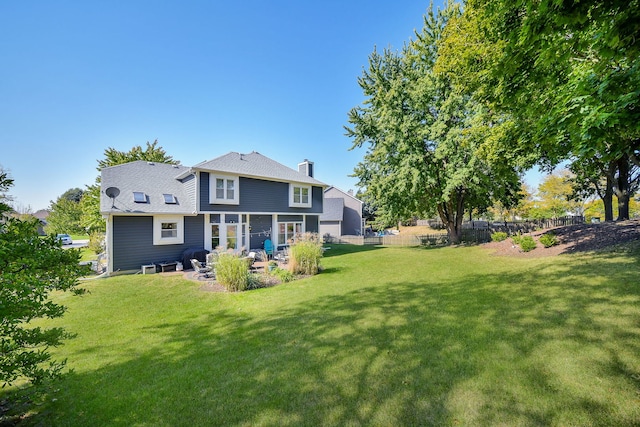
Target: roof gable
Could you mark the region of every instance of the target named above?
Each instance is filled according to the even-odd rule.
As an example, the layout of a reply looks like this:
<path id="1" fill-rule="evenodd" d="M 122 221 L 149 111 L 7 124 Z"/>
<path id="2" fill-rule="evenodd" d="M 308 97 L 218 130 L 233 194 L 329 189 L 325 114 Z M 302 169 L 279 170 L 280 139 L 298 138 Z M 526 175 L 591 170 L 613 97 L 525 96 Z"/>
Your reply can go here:
<path id="1" fill-rule="evenodd" d="M 248 154 L 244 154 L 232 152 L 209 161 L 202 162 L 192 167 L 195 169 L 211 172 L 227 173 L 242 176 L 257 178 L 265 178 L 271 180 L 302 183 L 326 187 L 327 185 L 298 171 L 283 165 L 273 160 L 254 151 Z"/>

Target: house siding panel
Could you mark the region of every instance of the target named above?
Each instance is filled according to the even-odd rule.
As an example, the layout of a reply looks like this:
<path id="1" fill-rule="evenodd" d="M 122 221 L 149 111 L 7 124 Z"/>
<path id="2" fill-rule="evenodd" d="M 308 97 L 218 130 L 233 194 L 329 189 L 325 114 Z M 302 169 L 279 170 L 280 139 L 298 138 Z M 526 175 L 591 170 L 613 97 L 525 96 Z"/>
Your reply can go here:
<path id="1" fill-rule="evenodd" d="M 251 215 L 250 218 L 251 233 L 250 240 L 250 249 L 259 249 L 263 248 L 265 239 L 271 238 L 272 230 L 272 215 Z"/>
<path id="2" fill-rule="evenodd" d="M 310 215 L 306 216 L 306 231 L 309 232 L 318 233 L 319 231 L 319 216 L 317 215 Z"/>
<path id="3" fill-rule="evenodd" d="M 167 261 L 178 261 L 186 248 L 202 248 L 204 240 L 204 219 L 202 215 L 184 217 L 184 244 L 178 245 L 153 245 L 153 216 L 114 216 L 113 221 L 113 267 L 114 271 L 140 270 L 142 265 Z"/>
<path id="4" fill-rule="evenodd" d="M 210 198 L 209 190 L 210 186 L 209 173 L 205 172 L 200 172 L 200 210 L 204 212 L 261 212 L 322 213 L 323 191 L 322 187 L 312 187 L 312 208 L 289 208 L 289 184 L 284 182 L 278 182 L 242 177 L 240 177 L 239 184 L 239 205 L 217 205 L 209 203 Z"/>

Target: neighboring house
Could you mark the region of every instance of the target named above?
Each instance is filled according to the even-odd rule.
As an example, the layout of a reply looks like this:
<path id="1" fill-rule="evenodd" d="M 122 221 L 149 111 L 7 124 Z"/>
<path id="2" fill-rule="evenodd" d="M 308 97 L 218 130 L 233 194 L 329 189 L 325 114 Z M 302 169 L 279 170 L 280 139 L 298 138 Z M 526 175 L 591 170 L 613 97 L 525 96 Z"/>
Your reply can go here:
<path id="1" fill-rule="evenodd" d="M 107 222 L 107 235 L 108 271 L 139 271 L 143 265 L 181 259 L 186 250 L 202 248 L 210 251 L 218 247 L 233 249 L 261 249 L 266 239 L 270 239 L 276 247 L 287 243 L 297 232 L 319 232 L 319 218 L 323 211 L 323 193 L 327 185 L 313 178 L 313 163 L 306 160 L 299 165 L 298 172 L 256 152 L 246 154 L 232 153 L 189 167 L 140 161 L 104 168 L 101 175 L 101 212 Z"/>
<path id="2" fill-rule="evenodd" d="M 47 219 L 50 213 L 48 210 L 41 209 L 32 214 L 35 218 L 39 219 L 40 223 L 38 227 L 38 234 L 43 236 L 46 235 L 44 228 L 47 224 Z"/>
<path id="3" fill-rule="evenodd" d="M 363 228 L 363 202 L 356 198 L 349 192 L 345 192 L 333 186 L 326 189 L 324 193 L 324 212 L 320 217 L 320 234 L 324 236 L 328 234 L 332 236 L 337 237 L 344 235 L 361 235 Z"/>

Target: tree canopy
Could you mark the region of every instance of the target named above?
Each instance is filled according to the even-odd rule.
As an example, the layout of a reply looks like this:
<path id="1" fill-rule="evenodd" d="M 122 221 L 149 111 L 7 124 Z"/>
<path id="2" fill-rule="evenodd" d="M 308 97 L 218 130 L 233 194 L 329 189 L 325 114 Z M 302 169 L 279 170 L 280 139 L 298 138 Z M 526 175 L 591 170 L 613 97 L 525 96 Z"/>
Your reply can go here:
<path id="1" fill-rule="evenodd" d="M 64 306 L 54 303 L 49 297 L 53 291 L 70 291 L 77 294 L 84 292 L 77 287 L 79 276 L 85 271 L 79 264 L 80 252 L 74 249 L 64 250 L 54 236 L 43 238 L 38 235 L 37 228 L 39 221 L 35 218 L 23 220 L 13 217 L 4 217 L 0 223 L 0 383 L 10 383 L 22 378 L 37 383 L 60 374 L 66 362 L 53 360 L 48 348 L 59 345 L 70 336 L 63 328 L 49 328 L 35 327 L 29 322 L 39 318 L 54 318 L 62 316 L 65 310 Z M 0 175 L 0 192 L 3 193 L 14 184 L 3 171 Z M 0 211 L 6 211 L 7 205 L 0 203 Z"/>
<path id="2" fill-rule="evenodd" d="M 452 243 L 460 241 L 462 220 L 466 209 L 487 209 L 493 200 L 500 200 L 506 205 L 512 205 L 518 200 L 520 187 L 518 170 L 513 161 L 505 161 L 505 156 L 513 155 L 504 150 L 499 142 L 510 135 L 511 124 L 507 117 L 497 115 L 467 94 L 453 90 L 451 79 L 433 70 L 439 54 L 438 45 L 448 20 L 460 14 L 459 6 L 450 3 L 443 9 L 426 13 L 423 30 L 400 53 L 385 49 L 381 53 L 376 50 L 370 55 L 368 68 L 358 80 L 366 99 L 364 103 L 350 111 L 347 135 L 353 139 L 352 149 L 367 146 L 364 159 L 355 169 L 354 174 L 378 209 L 377 214 L 386 217 L 387 221 L 403 219 L 416 215 L 438 215 L 446 226 Z"/>
<path id="3" fill-rule="evenodd" d="M 600 0 L 581 2 L 570 0 L 469 0 L 463 14 L 453 19 L 445 34 L 441 48 L 443 52 L 436 68 L 454 80 L 459 90 L 472 93 L 492 108 L 511 116 L 519 132 L 511 147 L 531 153 L 531 160 L 550 168 L 563 160 L 584 163 L 597 156 L 605 167 L 600 169 L 601 173 L 612 175 L 609 166 L 613 165 L 616 178 L 611 182 L 619 201 L 618 219 L 628 219 L 628 200 L 634 190 L 634 177 L 629 172 L 631 165 L 639 166 L 640 138 L 640 62 L 638 34 L 640 29 L 640 11 L 638 1 Z M 592 174 L 595 170 L 576 168 Z"/>

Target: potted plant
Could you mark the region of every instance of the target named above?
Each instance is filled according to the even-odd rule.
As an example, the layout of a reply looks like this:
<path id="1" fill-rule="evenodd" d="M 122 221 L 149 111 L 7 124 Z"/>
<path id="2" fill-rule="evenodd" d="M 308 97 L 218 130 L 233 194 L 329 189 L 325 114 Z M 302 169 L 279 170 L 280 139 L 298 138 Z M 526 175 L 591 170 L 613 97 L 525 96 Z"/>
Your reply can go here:
<path id="1" fill-rule="evenodd" d="M 270 272 L 274 270 L 278 267 L 278 263 L 276 261 L 272 260 L 268 262 L 268 271 Z"/>

